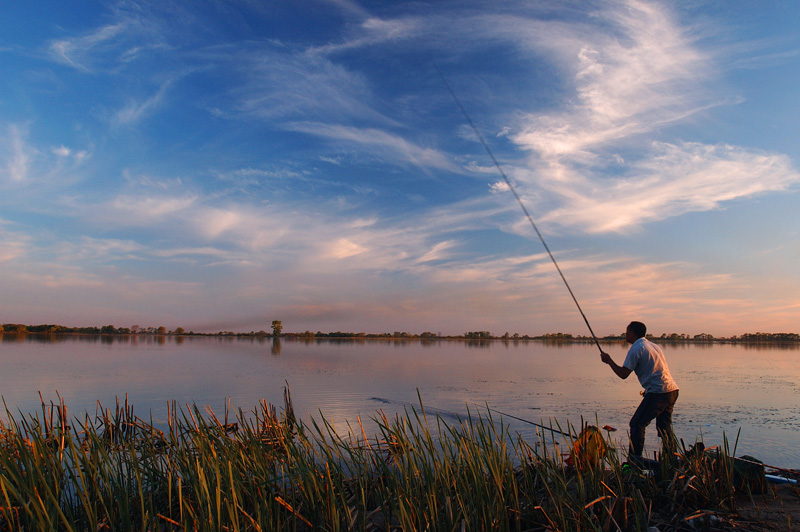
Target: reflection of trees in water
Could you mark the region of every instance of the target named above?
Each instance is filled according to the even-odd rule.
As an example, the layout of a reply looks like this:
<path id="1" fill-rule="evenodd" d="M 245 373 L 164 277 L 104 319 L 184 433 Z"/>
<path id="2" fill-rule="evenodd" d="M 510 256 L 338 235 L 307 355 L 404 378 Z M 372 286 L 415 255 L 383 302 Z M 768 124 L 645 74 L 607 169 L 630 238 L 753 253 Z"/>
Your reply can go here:
<path id="1" fill-rule="evenodd" d="M 193 337 L 167 334 L 163 335 L 153 334 L 79 334 L 23 333 L 14 333 L 2 332 L 0 336 L 0 343 L 22 343 L 26 342 L 48 344 L 55 344 L 67 342 L 100 343 L 104 345 L 123 344 L 129 344 L 133 346 L 144 345 L 164 345 L 168 343 L 182 344 L 193 339 Z M 264 338 L 247 338 L 253 341 L 264 342 Z M 228 338 L 229 342 L 238 338 Z"/>
<path id="2" fill-rule="evenodd" d="M 545 339 L 541 340 L 537 340 L 549 347 L 552 347 L 562 349 L 569 347 L 571 348 L 576 342 L 568 340 L 562 339 Z M 519 344 L 515 340 L 515 346 Z M 507 344 L 507 340 L 503 342 Z M 585 343 L 584 341 L 579 343 Z"/>
<path id="3" fill-rule="evenodd" d="M 5 333 L 0 335 L 0 340 L 5 343 L 21 343 L 26 341 L 26 334 Z"/>
<path id="4" fill-rule="evenodd" d="M 315 336 L 313 337 L 302 337 L 303 341 L 312 340 L 318 344 L 326 343 L 337 344 L 360 344 L 362 345 L 366 343 L 366 339 L 362 337 L 323 337 Z M 297 338 L 292 339 L 296 340 Z"/>
<path id="5" fill-rule="evenodd" d="M 681 342 L 665 341 L 660 341 L 656 338 L 654 342 L 667 348 L 670 350 L 706 350 L 718 347 L 719 344 L 711 342 L 693 342 L 685 341 Z"/>
<path id="6" fill-rule="evenodd" d="M 771 342 L 761 342 L 747 343 L 741 342 L 733 345 L 741 345 L 746 350 L 763 350 L 767 349 L 776 350 L 800 350 L 800 343 Z"/>
<path id="7" fill-rule="evenodd" d="M 565 338 L 541 337 L 532 338 L 518 337 L 478 337 L 472 338 L 419 336 L 407 337 L 386 335 L 370 337 L 363 334 L 356 336 L 323 336 L 313 333 L 294 334 L 280 338 L 259 333 L 236 335 L 232 334 L 197 334 L 191 333 L 184 335 L 169 333 L 160 334 L 139 329 L 137 333 L 92 333 L 52 332 L 54 326 L 44 332 L 17 331 L 4 324 L 5 331 L 0 331 L 0 343 L 60 343 L 73 341 L 104 344 L 157 345 L 174 344 L 178 345 L 207 338 L 216 338 L 219 343 L 245 342 L 262 344 L 271 341 L 273 354 L 280 354 L 280 341 L 296 342 L 306 345 L 316 344 L 363 345 L 375 343 L 405 348 L 418 346 L 433 347 L 445 342 L 459 342 L 469 348 L 487 348 L 494 344 L 518 347 L 532 343 L 540 343 L 550 348 L 567 349 L 577 344 L 595 343 L 592 338 L 585 337 Z M 749 351 L 769 350 L 790 351 L 800 351 L 800 336 L 795 333 L 752 333 L 738 337 L 705 339 L 691 338 L 686 335 L 676 340 L 666 336 L 648 338 L 671 350 L 692 350 L 711 351 L 722 345 L 740 347 Z M 600 341 L 604 347 L 619 345 L 627 350 L 627 344 L 622 340 L 604 336 Z M 711 335 L 696 335 L 700 337 Z"/>
<path id="8" fill-rule="evenodd" d="M 263 335 L 259 334 L 253 335 L 247 335 L 237 336 L 236 338 L 238 342 L 242 342 L 257 343 L 262 344 L 266 342 L 267 338 L 265 334 Z"/>
<path id="9" fill-rule="evenodd" d="M 469 348 L 489 348 L 493 342 L 491 340 L 465 340 L 464 345 Z"/>
<path id="10" fill-rule="evenodd" d="M 281 351 L 281 341 L 279 337 L 273 337 L 273 339 L 271 349 L 271 354 L 275 356 L 280 355 Z"/>

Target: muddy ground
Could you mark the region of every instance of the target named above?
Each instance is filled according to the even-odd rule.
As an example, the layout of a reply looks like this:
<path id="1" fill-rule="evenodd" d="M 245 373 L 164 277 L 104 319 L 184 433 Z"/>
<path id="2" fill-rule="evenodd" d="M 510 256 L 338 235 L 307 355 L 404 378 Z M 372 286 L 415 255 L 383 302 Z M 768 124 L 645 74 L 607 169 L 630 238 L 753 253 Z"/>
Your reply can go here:
<path id="1" fill-rule="evenodd" d="M 787 531 L 793 530 L 800 531 L 800 490 L 797 486 L 793 486 L 785 485 L 770 486 L 766 494 L 748 496 L 744 494 L 739 495 L 737 501 L 738 516 L 733 516 L 731 520 L 735 530 L 758 532 Z"/>

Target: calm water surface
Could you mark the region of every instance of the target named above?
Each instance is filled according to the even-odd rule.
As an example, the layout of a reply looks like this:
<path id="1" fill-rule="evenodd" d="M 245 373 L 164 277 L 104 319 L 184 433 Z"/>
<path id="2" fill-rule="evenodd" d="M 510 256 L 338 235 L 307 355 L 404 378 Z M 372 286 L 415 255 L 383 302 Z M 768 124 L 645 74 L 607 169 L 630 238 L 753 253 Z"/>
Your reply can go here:
<path id="1" fill-rule="evenodd" d="M 221 413 L 228 399 L 234 407 L 253 409 L 261 398 L 281 406 L 283 389 L 288 381 L 296 413 L 304 419 L 324 415 L 345 433 L 349 422 L 372 417 L 379 408 L 391 415 L 419 402 L 418 391 L 426 408 L 449 418 L 484 405 L 537 423 L 553 418 L 578 425 L 582 418 L 617 427 L 624 438 L 628 420 L 638 404 L 640 387 L 634 376 L 622 382 L 601 362 L 596 346 L 580 344 L 547 344 L 539 342 L 461 342 L 293 340 L 280 341 L 207 337 L 187 338 L 86 338 L 66 337 L 51 342 L 35 336 L 0 335 L 0 393 L 12 413 L 40 411 L 39 391 L 48 402 L 62 396 L 73 415 L 95 411 L 98 401 L 107 407 L 127 394 L 138 415 L 164 421 L 168 402 L 195 403 Z M 674 419 L 676 434 L 689 444 L 702 437 L 707 446 L 721 444 L 724 433 L 732 442 L 741 428 L 736 455 L 749 454 L 777 467 L 800 468 L 800 349 L 793 347 L 759 347 L 735 345 L 667 345 L 663 346 L 673 374 L 681 389 Z M 535 427 L 510 419 L 511 430 L 533 439 Z M 627 346 L 621 343 L 604 348 L 621 364 Z M 657 441 L 654 425 L 647 433 L 647 449 L 653 449 Z"/>

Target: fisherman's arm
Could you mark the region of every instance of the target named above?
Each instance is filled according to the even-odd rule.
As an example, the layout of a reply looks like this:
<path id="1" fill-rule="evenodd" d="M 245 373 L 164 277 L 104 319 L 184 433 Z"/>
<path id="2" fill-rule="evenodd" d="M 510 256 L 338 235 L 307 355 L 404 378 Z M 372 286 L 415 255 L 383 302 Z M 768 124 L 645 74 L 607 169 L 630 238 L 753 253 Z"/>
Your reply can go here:
<path id="1" fill-rule="evenodd" d="M 609 354 L 601 351 L 601 360 L 612 368 L 612 369 L 617 376 L 622 379 L 626 379 L 630 374 L 632 370 L 626 367 L 617 365 Z"/>

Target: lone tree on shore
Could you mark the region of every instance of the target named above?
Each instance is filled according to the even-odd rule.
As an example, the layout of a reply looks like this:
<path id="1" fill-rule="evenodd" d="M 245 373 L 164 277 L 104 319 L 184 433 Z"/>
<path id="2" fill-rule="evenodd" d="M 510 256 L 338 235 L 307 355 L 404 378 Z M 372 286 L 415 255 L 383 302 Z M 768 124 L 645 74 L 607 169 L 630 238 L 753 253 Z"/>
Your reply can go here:
<path id="1" fill-rule="evenodd" d="M 282 328 L 282 322 L 279 320 L 274 320 L 271 325 L 273 333 L 273 336 L 277 337 L 281 336 Z"/>

